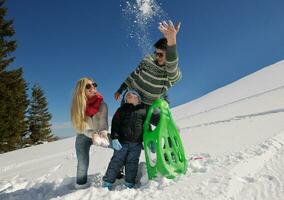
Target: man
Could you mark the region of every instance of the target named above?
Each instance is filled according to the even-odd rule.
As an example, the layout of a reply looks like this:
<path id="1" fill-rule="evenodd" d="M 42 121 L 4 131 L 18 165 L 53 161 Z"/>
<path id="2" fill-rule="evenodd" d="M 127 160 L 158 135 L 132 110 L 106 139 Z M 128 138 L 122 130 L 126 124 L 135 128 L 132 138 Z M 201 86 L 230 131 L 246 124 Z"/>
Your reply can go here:
<path id="1" fill-rule="evenodd" d="M 156 99 L 161 98 L 166 98 L 168 89 L 176 82 L 181 79 L 181 74 L 180 70 L 178 66 L 178 58 L 176 46 L 176 35 L 179 31 L 180 27 L 180 23 L 175 27 L 171 21 L 167 22 L 163 21 L 163 22 L 159 24 L 159 30 L 163 33 L 164 37 L 159 40 L 154 44 L 155 50 L 155 54 L 147 56 L 141 61 L 139 65 L 127 78 L 122 84 L 115 94 L 115 99 L 118 100 L 125 89 L 134 89 L 140 94 L 142 103 L 148 108 Z"/>
<path id="2" fill-rule="evenodd" d="M 170 20 L 168 24 L 164 21 L 161 23 L 159 23 L 159 30 L 163 33 L 164 37 L 159 40 L 154 44 L 155 50 L 155 54 L 147 56 L 141 61 L 139 65 L 127 78 L 121 85 L 114 95 L 116 100 L 118 100 L 123 92 L 127 89 L 132 90 L 136 90 L 139 94 L 142 102 L 147 110 L 155 100 L 159 98 L 163 98 L 168 101 L 167 96 L 167 90 L 176 82 L 181 79 L 181 74 L 180 70 L 178 66 L 178 58 L 176 46 L 176 35 L 179 31 L 180 27 L 181 23 L 178 23 L 176 28 Z M 155 110 L 150 120 L 152 125 L 157 125 L 160 116 L 159 114 L 159 110 Z M 117 175 L 118 180 L 124 176 L 122 168 Z M 155 152 L 154 148 L 152 151 Z"/>

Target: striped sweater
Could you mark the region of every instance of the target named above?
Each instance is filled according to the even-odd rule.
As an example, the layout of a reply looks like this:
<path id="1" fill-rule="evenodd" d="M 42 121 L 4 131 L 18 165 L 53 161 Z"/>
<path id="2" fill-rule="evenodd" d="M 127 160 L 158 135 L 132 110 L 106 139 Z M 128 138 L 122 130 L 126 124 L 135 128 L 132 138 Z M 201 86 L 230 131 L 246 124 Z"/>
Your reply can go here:
<path id="1" fill-rule="evenodd" d="M 165 65 L 161 66 L 157 65 L 155 55 L 149 55 L 144 58 L 140 63 L 138 67 L 130 74 L 118 90 L 120 94 L 126 89 L 134 89 L 141 95 L 141 100 L 144 104 L 151 105 L 155 100 L 159 98 L 163 98 L 166 94 L 167 90 L 176 82 L 181 79 L 181 74 L 180 70 L 178 66 L 178 57 L 176 47 L 176 45 L 172 46 L 168 46 L 166 52 L 166 61 Z"/>

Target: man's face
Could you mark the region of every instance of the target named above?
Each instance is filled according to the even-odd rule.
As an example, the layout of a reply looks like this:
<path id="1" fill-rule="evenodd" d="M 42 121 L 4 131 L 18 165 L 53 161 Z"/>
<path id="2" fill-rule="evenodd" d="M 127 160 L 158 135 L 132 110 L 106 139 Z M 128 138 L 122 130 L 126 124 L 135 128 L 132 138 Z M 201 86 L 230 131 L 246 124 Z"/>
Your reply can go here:
<path id="1" fill-rule="evenodd" d="M 155 53 L 156 59 L 159 65 L 164 65 L 166 60 L 166 54 L 165 50 L 157 49 L 156 48 Z"/>

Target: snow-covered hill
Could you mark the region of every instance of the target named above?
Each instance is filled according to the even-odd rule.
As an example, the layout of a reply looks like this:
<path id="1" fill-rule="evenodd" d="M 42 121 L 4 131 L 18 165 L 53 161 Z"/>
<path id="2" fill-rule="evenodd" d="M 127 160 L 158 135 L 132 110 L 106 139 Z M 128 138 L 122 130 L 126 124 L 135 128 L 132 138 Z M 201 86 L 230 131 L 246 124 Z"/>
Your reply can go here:
<path id="1" fill-rule="evenodd" d="M 221 199 L 274 199 L 283 200 L 284 194 L 284 62 L 282 61 L 241 79 L 229 85 L 212 92 L 194 101 L 177 107 L 172 110 L 177 123 L 181 129 L 181 134 L 189 163 L 188 173 L 174 180 L 162 178 L 152 181 L 148 181 L 145 172 L 144 163 L 144 156 L 141 157 L 142 186 L 137 189 L 126 189 L 119 185 L 111 192 L 101 187 L 101 180 L 112 154 L 112 150 L 98 147 L 92 147 L 90 156 L 89 179 L 92 184 L 90 188 L 82 190 L 75 190 L 70 187 L 74 182 L 76 169 L 76 157 L 74 145 L 75 137 L 47 144 L 32 147 L 0 155 L 0 199 L 139 199 L 192 199 L 196 200 Z"/>

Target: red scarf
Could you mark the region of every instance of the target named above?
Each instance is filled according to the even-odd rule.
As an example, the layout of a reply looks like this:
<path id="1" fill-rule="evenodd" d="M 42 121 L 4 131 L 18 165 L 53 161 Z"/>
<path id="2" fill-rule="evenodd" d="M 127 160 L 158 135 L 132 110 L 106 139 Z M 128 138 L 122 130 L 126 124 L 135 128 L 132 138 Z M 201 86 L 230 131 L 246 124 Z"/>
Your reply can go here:
<path id="1" fill-rule="evenodd" d="M 86 115 L 91 117 L 95 115 L 99 110 L 99 108 L 103 100 L 103 96 L 100 93 L 96 92 L 95 96 L 94 96 L 89 99 L 87 99 L 86 105 L 86 109 L 85 113 Z"/>

